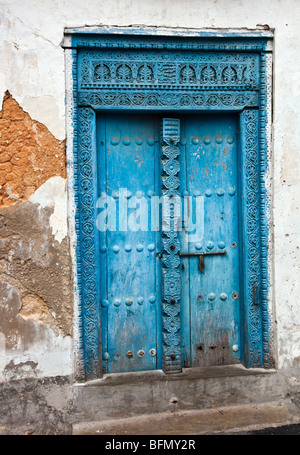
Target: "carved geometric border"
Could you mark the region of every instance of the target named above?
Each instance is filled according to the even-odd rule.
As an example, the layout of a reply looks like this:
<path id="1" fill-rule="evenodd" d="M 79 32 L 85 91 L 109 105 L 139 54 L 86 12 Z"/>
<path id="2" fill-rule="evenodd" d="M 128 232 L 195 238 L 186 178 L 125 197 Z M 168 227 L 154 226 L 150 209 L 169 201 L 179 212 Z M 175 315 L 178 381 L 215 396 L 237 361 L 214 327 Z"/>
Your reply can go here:
<path id="1" fill-rule="evenodd" d="M 228 32 L 221 33 L 215 32 L 209 36 L 209 33 L 201 34 L 196 33 L 192 36 L 184 33 L 177 32 L 177 36 L 166 36 L 165 34 L 154 36 L 154 30 L 152 35 L 145 33 L 140 29 L 128 29 L 125 31 L 113 29 L 109 31 L 102 30 L 99 34 L 93 33 L 84 33 L 84 30 L 76 29 L 78 30 L 67 29 L 64 34 L 71 38 L 71 45 L 66 42 L 65 47 L 70 47 L 80 49 L 117 49 L 121 50 L 136 49 L 146 51 L 156 50 L 211 51 L 229 51 L 246 52 L 251 51 L 259 53 L 270 50 L 270 38 L 272 38 L 272 34 L 265 32 L 255 33 L 251 32 L 246 36 L 242 36 L 242 33 L 235 33 L 229 36 Z"/>
<path id="2" fill-rule="evenodd" d="M 274 321 L 271 279 L 272 267 L 270 242 L 271 240 L 270 230 L 272 229 L 271 216 L 271 187 L 269 163 L 271 162 L 271 136 L 272 114 L 272 53 L 261 53 L 261 65 L 260 110 L 260 212 L 261 222 L 260 226 L 261 246 L 261 293 L 262 315 L 262 332 L 263 354 L 263 365 L 268 368 L 274 367 L 275 363 L 273 351 L 273 331 Z"/>
<path id="3" fill-rule="evenodd" d="M 181 351 L 180 328 L 180 300 L 181 294 L 180 285 L 180 260 L 179 256 L 180 246 L 176 228 L 176 200 L 179 196 L 178 188 L 180 183 L 178 173 L 180 169 L 180 165 L 178 159 L 180 152 L 178 145 L 180 138 L 180 120 L 164 118 L 161 127 L 161 153 L 162 175 L 161 179 L 162 193 L 162 197 L 167 199 L 170 205 L 168 210 L 162 210 L 162 226 L 167 225 L 168 229 L 162 232 L 162 277 L 163 289 L 162 298 L 163 320 L 163 369 L 165 373 L 177 373 L 181 371 Z"/>
<path id="4" fill-rule="evenodd" d="M 96 138 L 96 116 L 94 110 L 90 108 L 78 108 L 78 180 L 78 206 L 79 210 L 76 214 L 76 219 L 80 241 L 78 244 L 78 264 L 79 292 L 82 303 L 83 341 L 84 347 L 84 353 L 85 373 L 86 379 L 92 379 L 100 376 L 100 366 L 101 348 L 99 289 L 98 283 L 99 277 L 99 265 L 96 259 L 97 243 L 96 212 L 97 190 L 97 183 Z"/>
<path id="5" fill-rule="evenodd" d="M 66 50 L 67 92 L 67 145 L 69 191 L 69 199 L 73 196 L 70 220 L 71 238 L 71 254 L 75 271 L 74 281 L 75 307 L 75 322 L 74 326 L 75 342 L 75 372 L 76 380 L 80 382 L 98 377 L 101 373 L 101 363 L 100 358 L 101 354 L 100 317 L 98 291 L 96 280 L 98 271 L 95 259 L 96 240 L 94 235 L 95 221 L 96 182 L 95 175 L 95 113 L 92 108 L 78 109 L 77 92 L 77 50 Z"/>
<path id="6" fill-rule="evenodd" d="M 243 93 L 232 91 L 194 91 L 194 93 L 177 90 L 157 91 L 159 92 L 148 91 L 110 90 L 102 90 L 93 90 L 79 91 L 78 96 L 79 104 L 85 106 L 91 106 L 95 109 L 110 109 L 114 108 L 123 109 L 135 109 L 150 108 L 152 109 L 187 110 L 192 108 L 222 110 L 240 110 L 247 106 L 259 106 L 259 96 L 257 92 L 243 92 Z"/>
<path id="7" fill-rule="evenodd" d="M 273 367 L 273 355 L 270 340 L 272 336 L 270 323 L 269 270 L 268 264 L 269 258 L 269 203 L 265 180 L 268 165 L 270 90 L 267 79 L 268 52 L 263 52 L 266 48 L 266 39 L 247 41 L 248 49 L 260 53 L 260 84 L 259 99 L 254 100 L 259 110 L 249 100 L 239 106 L 228 103 L 227 110 L 239 110 L 241 114 L 241 134 L 246 153 L 244 157 L 247 168 L 245 183 L 246 187 L 246 198 L 243 211 L 247 224 L 244 231 L 247 254 L 247 268 L 245 275 L 248 284 L 245 288 L 247 327 L 246 341 L 247 351 L 246 361 L 248 367 Z M 72 145 L 73 153 L 68 166 L 74 178 L 75 208 L 76 261 L 77 321 L 78 344 L 76 349 L 77 375 L 78 380 L 96 379 L 100 376 L 101 355 L 100 338 L 100 317 L 97 278 L 97 264 L 95 260 L 96 244 L 92 233 L 90 219 L 95 220 L 94 204 L 96 193 L 93 161 L 96 155 L 95 140 L 95 110 L 104 108 L 100 103 L 95 103 L 95 99 L 104 100 L 105 93 L 101 90 L 77 93 L 77 53 L 74 48 L 69 54 L 69 69 L 72 64 L 72 92 L 71 126 L 73 141 Z M 162 107 L 166 110 L 183 110 L 182 105 L 173 103 L 171 99 L 184 95 L 176 90 L 169 90 L 169 100 Z M 214 105 L 208 106 L 206 101 L 201 105 L 190 105 L 194 111 L 219 109 L 219 101 Z M 142 109 L 143 106 L 129 104 L 125 105 L 113 103 L 105 107 L 115 109 L 133 108 Z M 213 40 L 213 45 L 222 50 L 222 38 Z M 234 50 L 245 50 L 245 43 L 240 43 Z M 226 94 L 233 100 L 237 94 L 228 90 Z M 157 109 L 156 105 L 147 104 L 147 110 Z M 124 37 L 118 36 L 116 41 L 124 43 Z M 89 40 L 90 45 L 95 47 L 95 40 Z M 101 42 L 101 38 L 97 37 L 97 47 Z M 80 42 L 77 37 L 76 46 L 80 47 Z M 122 94 L 118 91 L 115 100 Z M 197 95 L 201 97 L 204 93 L 200 91 Z M 205 49 L 203 38 L 201 46 Z M 212 40 L 207 48 L 211 49 Z M 258 289 L 253 292 L 257 283 Z M 143 37 L 144 43 L 148 40 Z M 135 42 L 139 41 L 135 36 Z"/>
<path id="8" fill-rule="evenodd" d="M 244 239 L 244 258 L 243 256 L 244 282 L 245 320 L 246 329 L 248 334 L 246 356 L 246 362 L 249 367 L 258 367 L 262 366 L 262 332 L 261 327 L 262 321 L 261 294 L 261 248 L 260 227 L 259 164 L 260 166 L 259 145 L 259 111 L 246 109 L 242 114 L 240 119 L 242 151 L 241 156 L 241 166 L 243 170 L 242 177 L 242 191 L 243 195 L 242 212 L 242 220 Z"/>

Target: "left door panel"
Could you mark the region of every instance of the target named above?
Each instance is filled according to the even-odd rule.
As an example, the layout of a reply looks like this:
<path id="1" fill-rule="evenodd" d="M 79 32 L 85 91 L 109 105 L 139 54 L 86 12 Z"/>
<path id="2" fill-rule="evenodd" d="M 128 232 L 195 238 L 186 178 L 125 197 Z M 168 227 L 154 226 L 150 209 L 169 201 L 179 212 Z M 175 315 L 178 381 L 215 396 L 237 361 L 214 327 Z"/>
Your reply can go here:
<path id="1" fill-rule="evenodd" d="M 158 336 L 161 331 L 158 326 L 160 319 L 159 315 L 160 301 L 160 276 L 157 255 L 160 249 L 160 232 L 151 229 L 151 197 L 159 193 L 159 143 L 156 117 L 151 115 L 111 114 L 98 114 L 97 119 L 97 151 L 98 179 L 97 224 L 99 235 L 100 289 L 101 307 L 103 371 L 108 373 L 150 370 L 160 368 L 159 361 L 161 341 Z"/>

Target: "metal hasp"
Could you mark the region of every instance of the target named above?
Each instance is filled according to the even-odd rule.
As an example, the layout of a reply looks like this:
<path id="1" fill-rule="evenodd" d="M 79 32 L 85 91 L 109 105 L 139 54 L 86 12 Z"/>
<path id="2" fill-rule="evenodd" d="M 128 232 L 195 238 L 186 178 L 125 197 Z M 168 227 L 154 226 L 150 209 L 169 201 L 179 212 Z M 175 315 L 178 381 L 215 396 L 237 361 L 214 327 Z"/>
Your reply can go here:
<path id="1" fill-rule="evenodd" d="M 199 260 L 198 267 L 201 273 L 203 273 L 205 268 L 204 260 L 204 256 L 208 256 L 223 255 L 227 254 L 226 250 L 221 252 L 212 252 L 194 253 L 179 253 L 180 258 L 181 257 L 188 256 L 186 257 L 198 256 L 199 258 Z"/>

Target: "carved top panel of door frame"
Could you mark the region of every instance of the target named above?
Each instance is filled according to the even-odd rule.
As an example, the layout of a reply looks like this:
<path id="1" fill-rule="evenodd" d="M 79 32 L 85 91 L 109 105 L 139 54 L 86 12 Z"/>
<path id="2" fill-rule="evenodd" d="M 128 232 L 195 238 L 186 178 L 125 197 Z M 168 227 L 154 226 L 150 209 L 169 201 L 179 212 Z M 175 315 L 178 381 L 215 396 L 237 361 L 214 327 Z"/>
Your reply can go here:
<path id="1" fill-rule="evenodd" d="M 73 78 L 76 79 L 79 105 L 90 106 L 96 109 L 131 109 L 144 110 L 178 109 L 187 110 L 191 109 L 204 110 L 240 110 L 246 107 L 258 107 L 260 103 L 259 94 L 264 88 L 264 65 L 260 56 L 272 49 L 272 32 L 266 31 L 240 32 L 240 36 L 235 32 L 187 31 L 179 35 L 179 31 L 154 31 L 161 36 L 151 36 L 151 30 L 106 28 L 92 29 L 85 28 L 67 31 L 64 47 L 72 48 L 77 57 L 73 70 Z"/>
<path id="2" fill-rule="evenodd" d="M 254 90 L 259 88 L 259 55 L 250 53 L 216 53 L 180 51 L 155 51 L 151 50 L 147 51 L 125 50 L 121 51 L 111 50 L 81 51 L 79 57 L 79 88 L 83 89 L 103 87 L 141 88 L 162 90 L 167 89 L 194 89 L 198 90 L 213 89 L 217 90 L 229 88 L 233 90 Z"/>

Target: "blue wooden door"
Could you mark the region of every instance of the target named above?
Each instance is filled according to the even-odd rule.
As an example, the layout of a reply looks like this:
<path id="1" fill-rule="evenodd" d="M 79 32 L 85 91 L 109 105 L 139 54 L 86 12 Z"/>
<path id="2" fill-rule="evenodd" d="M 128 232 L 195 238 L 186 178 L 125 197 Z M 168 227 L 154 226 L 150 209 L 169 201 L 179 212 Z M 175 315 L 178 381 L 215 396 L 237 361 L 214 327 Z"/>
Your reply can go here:
<path id="1" fill-rule="evenodd" d="M 182 278 L 181 301 L 181 324 L 183 364 L 187 366 L 205 366 L 231 364 L 240 361 L 241 350 L 240 329 L 240 304 L 242 300 L 240 281 L 240 262 L 241 242 L 239 236 L 239 212 L 238 167 L 237 126 L 235 115 L 187 115 L 181 120 L 180 175 L 181 194 L 190 195 L 183 221 L 183 229 L 180 234 L 181 242 L 181 270 Z"/>
<path id="2" fill-rule="evenodd" d="M 99 183 L 98 222 L 100 241 L 100 272 L 103 367 L 105 372 L 119 372 L 149 370 L 159 368 L 159 350 L 161 345 L 160 310 L 160 276 L 158 269 L 157 253 L 160 241 L 159 231 L 151 230 L 150 209 L 151 198 L 158 190 L 160 181 L 159 168 L 159 148 L 157 119 L 152 115 L 104 114 L 98 116 L 97 123 L 98 174 Z"/>
<path id="3" fill-rule="evenodd" d="M 163 329 L 161 274 L 162 229 L 158 219 L 154 220 L 152 196 L 161 196 L 161 174 L 160 125 L 162 116 L 127 114 L 99 114 L 97 121 L 98 183 L 99 190 L 97 226 L 99 230 L 99 243 L 103 368 L 104 372 L 122 372 L 158 369 L 162 367 L 162 351 Z M 184 115 L 180 119 L 179 165 L 180 194 L 182 198 L 181 230 L 177 233 L 180 243 L 180 264 L 181 284 L 180 309 L 182 366 L 200 366 L 221 365 L 241 362 L 241 312 L 242 292 L 240 270 L 241 240 L 239 236 L 239 209 L 238 166 L 237 125 L 235 115 L 220 114 L 216 115 Z"/>

